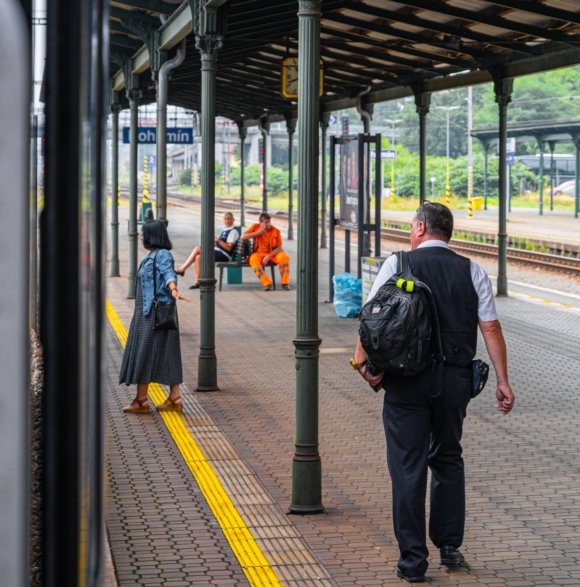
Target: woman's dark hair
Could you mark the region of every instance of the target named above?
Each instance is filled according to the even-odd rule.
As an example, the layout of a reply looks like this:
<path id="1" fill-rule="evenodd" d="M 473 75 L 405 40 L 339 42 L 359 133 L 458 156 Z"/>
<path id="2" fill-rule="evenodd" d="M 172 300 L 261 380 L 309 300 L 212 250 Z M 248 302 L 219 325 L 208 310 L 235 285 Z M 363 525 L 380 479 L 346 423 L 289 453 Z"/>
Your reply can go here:
<path id="1" fill-rule="evenodd" d="M 446 239 L 448 241 L 451 239 L 453 231 L 453 217 L 449 208 L 441 204 L 426 201 L 416 210 L 416 222 L 421 221 L 425 223 L 427 235 L 435 236 Z"/>
<path id="2" fill-rule="evenodd" d="M 152 220 L 144 223 L 142 229 L 143 244 L 145 248 L 150 250 L 155 249 L 163 249 L 172 250 L 172 244 L 169 238 L 165 224 L 161 221 L 157 220 Z"/>

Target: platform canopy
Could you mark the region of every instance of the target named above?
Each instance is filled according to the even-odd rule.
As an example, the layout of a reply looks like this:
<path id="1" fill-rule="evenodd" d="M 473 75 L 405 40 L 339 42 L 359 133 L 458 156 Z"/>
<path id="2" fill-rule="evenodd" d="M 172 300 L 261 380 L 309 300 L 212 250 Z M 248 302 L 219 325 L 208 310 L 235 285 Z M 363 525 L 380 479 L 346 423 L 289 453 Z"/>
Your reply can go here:
<path id="1" fill-rule="evenodd" d="M 513 137 L 522 138 L 528 140 L 538 140 L 546 142 L 561 143 L 571 143 L 576 137 L 580 137 L 580 121 L 573 121 L 563 122 L 553 121 L 555 122 L 532 123 L 520 125 L 509 125 L 507 131 L 509 137 Z M 481 129 L 473 131 L 471 135 L 485 144 L 497 143 L 499 139 L 499 132 L 497 128 L 494 129 Z"/>
<path id="2" fill-rule="evenodd" d="M 490 68 L 503 67 L 503 76 L 509 78 L 580 63 L 580 12 L 577 0 L 324 0 L 322 4 L 321 45 L 325 81 L 321 107 L 325 112 L 354 106 L 357 95 L 364 93 L 364 102 L 370 104 L 411 95 L 415 87 L 427 92 L 491 81 Z M 286 56 L 297 54 L 298 0 L 220 0 L 225 16 L 224 42 L 218 61 L 217 114 L 248 125 L 266 113 L 272 121 L 296 112 L 296 102 L 283 98 L 280 91 L 281 63 Z M 169 91 L 169 103 L 198 111 L 200 104 L 200 59 L 193 34 L 190 4 L 157 0 L 110 0 L 110 30 L 113 86 L 118 92 L 124 88 L 124 77 L 119 64 L 129 58 L 131 71 L 144 77 L 143 103 L 155 101 L 155 87 L 150 74 L 150 54 L 156 47 L 169 52 L 185 38 L 188 46 L 185 63 L 173 73 Z M 151 31 L 157 31 L 157 44 L 143 41 Z M 218 0 L 205 0 L 211 5 Z"/>

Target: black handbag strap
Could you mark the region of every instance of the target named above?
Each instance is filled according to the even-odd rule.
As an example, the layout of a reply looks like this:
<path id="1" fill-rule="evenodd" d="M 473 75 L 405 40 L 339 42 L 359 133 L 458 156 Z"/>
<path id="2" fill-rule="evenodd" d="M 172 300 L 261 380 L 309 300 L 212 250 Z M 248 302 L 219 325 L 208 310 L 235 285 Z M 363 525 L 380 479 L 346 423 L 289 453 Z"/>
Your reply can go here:
<path id="1" fill-rule="evenodd" d="M 157 300 L 156 276 L 156 258 L 159 253 L 158 249 L 156 253 L 153 257 L 153 269 L 154 289 L 154 302 L 158 301 Z"/>

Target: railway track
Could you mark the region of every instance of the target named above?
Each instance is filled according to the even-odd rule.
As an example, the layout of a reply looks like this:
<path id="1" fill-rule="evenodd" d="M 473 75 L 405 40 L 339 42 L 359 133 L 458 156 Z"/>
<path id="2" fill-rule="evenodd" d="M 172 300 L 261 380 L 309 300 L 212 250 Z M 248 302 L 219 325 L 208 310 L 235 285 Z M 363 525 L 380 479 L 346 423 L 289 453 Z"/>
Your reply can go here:
<path id="1" fill-rule="evenodd" d="M 570 275 L 580 276 L 580 259 L 566 256 L 530 251 L 516 248 L 508 247 L 507 252 L 508 261 L 534 267 L 539 267 L 546 270 L 556 271 Z M 458 253 L 473 254 L 491 258 L 497 258 L 498 252 L 498 246 L 494 244 L 479 243 L 456 239 L 452 239 L 449 246 Z M 380 233 L 383 240 L 409 243 L 409 231 L 395 228 L 383 228 Z M 173 192 L 169 194 L 174 206 L 185 206 L 184 202 L 199 202 L 199 198 Z M 239 209 L 239 202 L 224 200 L 216 200 L 216 204 L 223 210 Z M 261 208 L 257 206 L 246 205 L 247 214 L 259 214 Z M 275 212 L 275 218 L 287 221 L 288 217 L 287 213 Z M 339 233 L 344 231 L 341 227 L 337 226 Z"/>
<path id="2" fill-rule="evenodd" d="M 558 255 L 524 250 L 511 247 L 508 247 L 507 252 L 508 261 L 516 262 L 530 266 L 539 267 L 550 270 L 555 270 L 576 275 L 580 275 L 580 259 Z M 498 246 L 494 244 L 478 243 L 455 239 L 450 240 L 450 246 L 455 252 L 470 254 L 476 254 L 482 256 L 496 258 L 498 254 Z M 409 238 L 409 231 L 391 228 L 382 228 L 381 233 L 383 239 L 408 242 Z"/>

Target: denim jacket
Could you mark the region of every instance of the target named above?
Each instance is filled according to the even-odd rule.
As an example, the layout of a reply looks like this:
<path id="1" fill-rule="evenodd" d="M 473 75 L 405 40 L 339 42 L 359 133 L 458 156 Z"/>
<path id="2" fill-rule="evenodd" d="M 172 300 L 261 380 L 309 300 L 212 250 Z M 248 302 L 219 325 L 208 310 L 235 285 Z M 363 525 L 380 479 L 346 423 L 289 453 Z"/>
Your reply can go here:
<path id="1" fill-rule="evenodd" d="M 173 299 L 167 285 L 172 281 L 177 283 L 177 276 L 174 269 L 174 260 L 172 255 L 167 249 L 154 249 L 143 259 L 138 271 L 140 279 L 143 301 L 143 312 L 145 316 L 149 315 L 153 305 L 153 301 L 156 296 L 159 301 L 167 302 Z M 154 257 L 155 259 L 157 292 L 154 292 L 154 284 L 153 273 Z"/>

